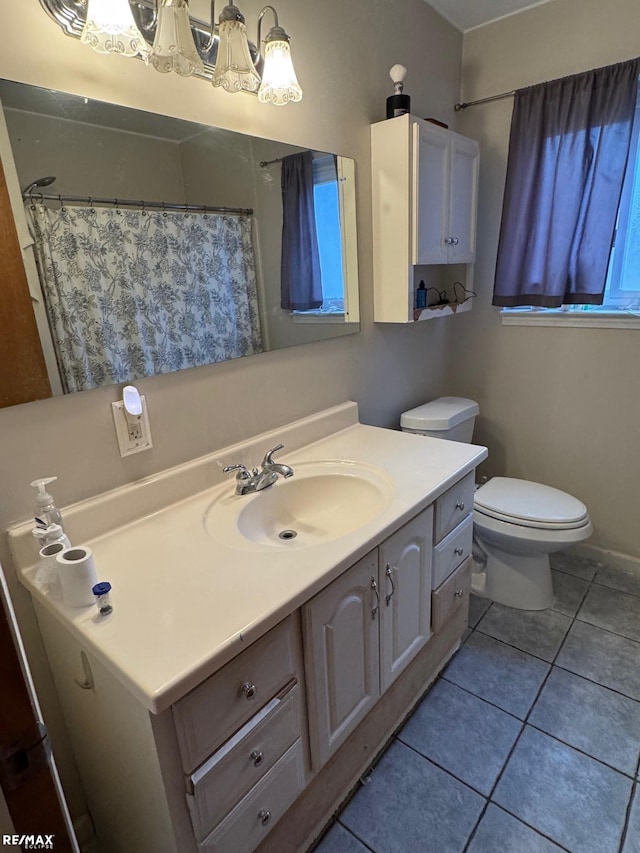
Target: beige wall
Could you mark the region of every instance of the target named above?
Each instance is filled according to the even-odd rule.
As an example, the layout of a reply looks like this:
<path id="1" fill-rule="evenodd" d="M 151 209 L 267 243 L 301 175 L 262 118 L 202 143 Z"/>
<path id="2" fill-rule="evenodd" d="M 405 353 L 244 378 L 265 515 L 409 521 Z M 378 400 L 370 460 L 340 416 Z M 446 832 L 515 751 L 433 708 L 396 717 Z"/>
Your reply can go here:
<path id="1" fill-rule="evenodd" d="M 179 146 L 173 142 L 74 121 L 8 109 L 6 117 L 16 168 L 22 187 L 37 178 L 50 175 L 56 176 L 56 182 L 42 191 L 53 193 L 143 199 L 151 201 L 185 201 L 185 193 L 181 171 Z"/>
<path id="2" fill-rule="evenodd" d="M 118 454 L 110 406 L 121 394 L 115 387 L 0 410 L 0 529 L 29 516 L 32 509 L 31 480 L 49 473 L 60 476 L 54 493 L 62 506 L 134 480 L 347 399 L 359 401 L 364 422 L 396 427 L 400 411 L 449 389 L 448 369 L 456 320 L 439 320 L 409 328 L 376 326 L 372 322 L 372 267 L 369 124 L 385 117 L 385 99 L 392 89 L 387 70 L 398 61 L 409 67 L 407 86 L 417 116 L 434 116 L 453 124 L 460 79 L 461 36 L 420 0 L 353 0 L 348 4 L 332 0 L 317 5 L 286 0 L 277 3 L 280 20 L 290 34 L 298 75 L 305 94 L 302 103 L 282 108 L 259 105 L 255 98 L 217 91 L 201 80 L 184 80 L 175 75 L 161 75 L 138 61 L 99 56 L 65 35 L 52 23 L 36 0 L 3 5 L 0 32 L 0 77 L 52 88 L 337 153 L 357 161 L 362 333 L 176 374 L 149 378 L 138 383 L 148 402 L 154 441 L 153 450 L 122 460 Z M 28 597 L 13 577 L 5 541 L 1 540 L 0 559 L 7 574 L 47 719 L 55 716 Z M 247 0 L 241 5 L 252 29 L 262 2 Z M 192 13 L 208 18 L 209 0 L 191 0 Z M 75 815 L 82 806 L 77 798 L 70 804 Z"/>
<path id="3" fill-rule="evenodd" d="M 478 399 L 481 411 L 476 438 L 490 447 L 485 473 L 501 473 L 545 482 L 579 496 L 589 507 L 595 526 L 594 543 L 640 557 L 640 482 L 638 458 L 640 331 L 632 330 L 500 326 L 499 310 L 490 306 L 500 220 L 512 102 L 508 99 L 470 108 L 461 115 L 460 131 L 481 141 L 481 177 L 476 288 L 479 295 L 472 313 L 462 316 L 456 326 L 455 391 Z M 473 100 L 640 55 L 637 0 L 555 0 L 464 35 L 463 100 Z"/>

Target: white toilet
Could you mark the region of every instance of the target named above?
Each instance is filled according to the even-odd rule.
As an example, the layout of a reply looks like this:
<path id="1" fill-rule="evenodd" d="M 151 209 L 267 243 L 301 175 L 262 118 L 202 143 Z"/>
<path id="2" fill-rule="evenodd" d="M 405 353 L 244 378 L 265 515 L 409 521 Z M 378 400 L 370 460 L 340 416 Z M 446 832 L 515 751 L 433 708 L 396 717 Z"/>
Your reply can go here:
<path id="1" fill-rule="evenodd" d="M 500 603 L 519 609 L 538 610 L 550 607 L 554 602 L 549 554 L 564 549 L 589 537 L 593 530 L 587 509 L 581 501 L 555 488 L 520 479 L 496 477 L 476 489 L 474 501 L 474 558 L 477 570 L 473 575 L 473 591 Z M 475 418 L 480 410 L 476 402 L 465 398 L 443 397 L 406 412 L 401 415 L 401 429 L 406 432 L 471 443 Z"/>

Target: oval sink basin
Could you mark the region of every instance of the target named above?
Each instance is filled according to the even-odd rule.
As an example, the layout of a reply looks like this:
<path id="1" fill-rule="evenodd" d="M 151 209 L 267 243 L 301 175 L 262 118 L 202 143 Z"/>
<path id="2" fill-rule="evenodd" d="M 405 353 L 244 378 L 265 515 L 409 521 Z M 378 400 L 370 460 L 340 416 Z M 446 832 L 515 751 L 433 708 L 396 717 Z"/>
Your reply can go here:
<path id="1" fill-rule="evenodd" d="M 346 535 L 361 527 L 381 513 L 389 504 L 393 495 L 393 486 L 385 474 L 378 469 L 357 463 L 338 461 L 328 461 L 297 464 L 294 476 L 286 480 L 280 479 L 274 485 L 254 494 L 241 496 L 226 492 L 211 504 L 205 515 L 205 526 L 209 534 L 227 546 L 238 547 L 251 543 L 265 546 L 295 548 L 321 545 Z"/>

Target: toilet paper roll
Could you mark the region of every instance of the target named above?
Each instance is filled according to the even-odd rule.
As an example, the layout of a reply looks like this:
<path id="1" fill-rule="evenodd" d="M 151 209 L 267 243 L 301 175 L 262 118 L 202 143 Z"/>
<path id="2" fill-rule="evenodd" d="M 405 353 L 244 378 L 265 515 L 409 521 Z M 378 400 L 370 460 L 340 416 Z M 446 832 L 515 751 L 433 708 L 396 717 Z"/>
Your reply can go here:
<path id="1" fill-rule="evenodd" d="M 57 555 L 56 560 L 61 583 L 63 600 L 65 604 L 71 607 L 80 607 L 92 605 L 95 601 L 92 588 L 98 581 L 93 554 L 90 548 L 86 546 L 76 546 L 65 549 Z"/>
<path id="2" fill-rule="evenodd" d="M 34 582 L 50 593 L 56 592 L 60 594 L 60 582 L 57 561 L 57 556 L 66 548 L 63 543 L 58 542 L 42 547 L 39 551 L 40 560 L 35 577 Z"/>

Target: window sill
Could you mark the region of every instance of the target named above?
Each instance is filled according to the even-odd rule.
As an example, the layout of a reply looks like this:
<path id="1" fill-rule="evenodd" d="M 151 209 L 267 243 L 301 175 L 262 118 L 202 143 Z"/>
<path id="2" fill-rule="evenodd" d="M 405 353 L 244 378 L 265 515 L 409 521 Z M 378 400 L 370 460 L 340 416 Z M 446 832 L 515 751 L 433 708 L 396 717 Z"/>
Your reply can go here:
<path id="1" fill-rule="evenodd" d="M 301 312 L 291 311 L 293 323 L 319 323 L 324 324 L 328 323 L 339 324 L 344 324 L 347 322 L 345 313 L 341 312 Z"/>
<path id="2" fill-rule="evenodd" d="M 622 311 L 614 311 L 594 310 L 588 311 L 540 310 L 520 310 L 509 309 L 501 311 L 501 324 L 508 325 L 589 328 L 609 328 L 640 329 L 640 312 L 635 314 Z"/>

